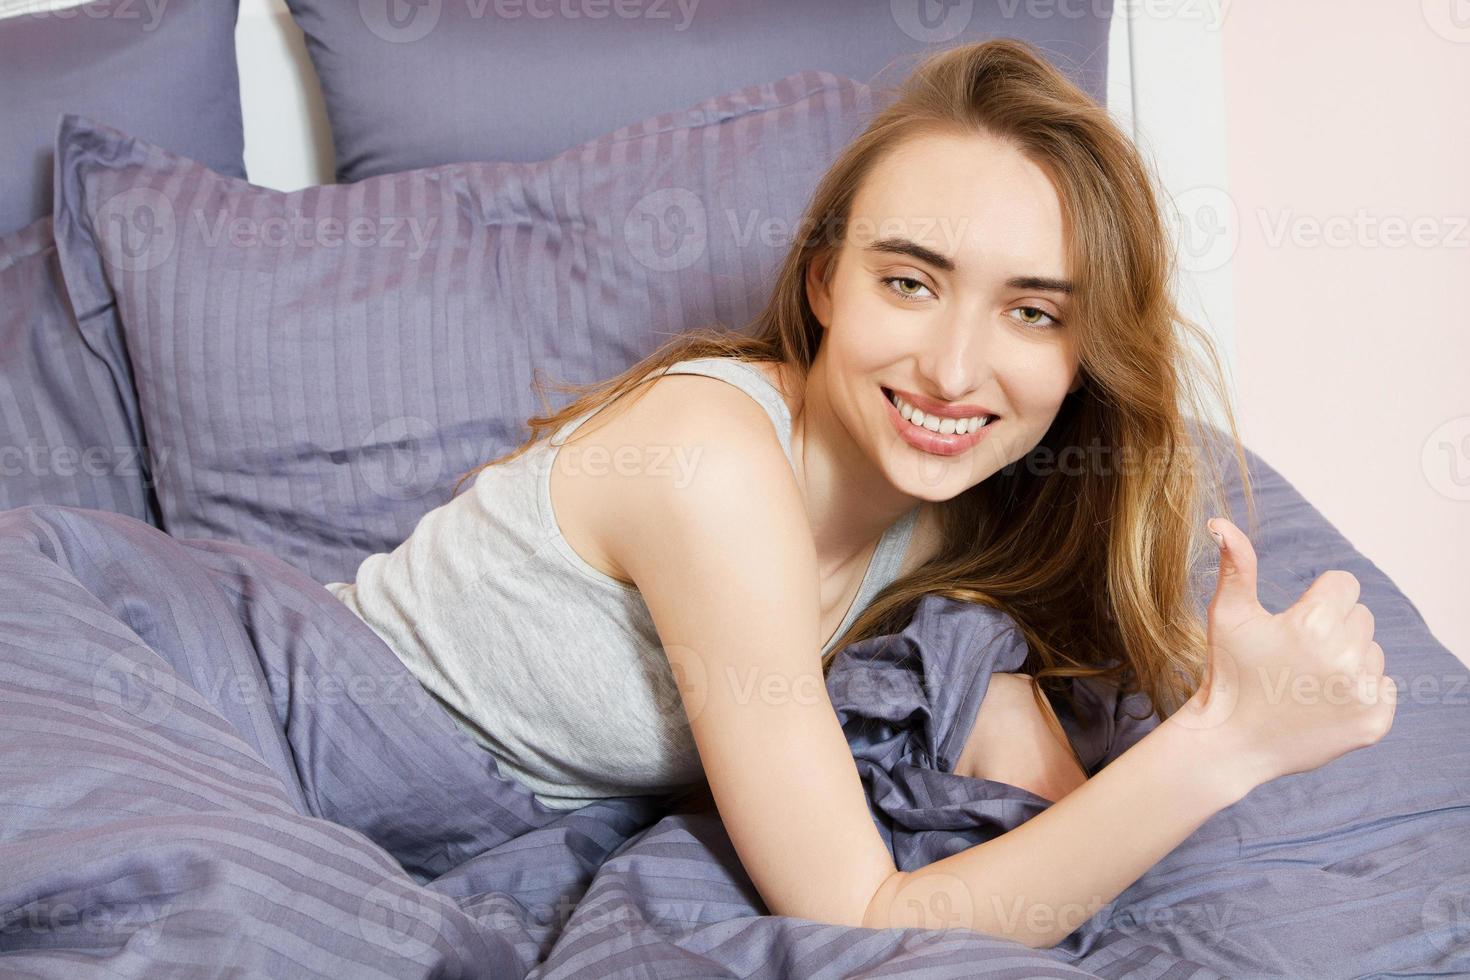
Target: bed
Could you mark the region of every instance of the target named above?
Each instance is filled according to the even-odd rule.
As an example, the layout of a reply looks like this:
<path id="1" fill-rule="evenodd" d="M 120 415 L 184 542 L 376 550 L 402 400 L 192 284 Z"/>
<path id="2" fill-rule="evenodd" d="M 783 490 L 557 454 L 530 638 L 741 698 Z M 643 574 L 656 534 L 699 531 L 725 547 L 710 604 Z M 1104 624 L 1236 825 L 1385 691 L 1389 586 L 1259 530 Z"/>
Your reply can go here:
<path id="1" fill-rule="evenodd" d="M 235 70 L 233 4 L 178 0 L 164 9 L 104 4 L 99 15 L 0 19 L 0 81 L 19 97 L 2 121 L 15 138 L 0 195 L 0 364 L 8 470 L 0 506 L 0 974 L 33 977 L 1393 977 L 1470 975 L 1470 672 L 1434 638 L 1411 601 L 1261 457 L 1246 452 L 1259 521 L 1248 526 L 1238 476 L 1228 484 L 1232 520 L 1253 532 L 1263 605 L 1279 612 L 1327 568 L 1355 574 L 1401 697 L 1391 734 L 1318 770 L 1268 782 L 1213 818 L 1054 949 L 1038 950 L 962 928 L 868 930 L 767 914 L 715 813 L 675 811 L 635 796 L 564 812 L 544 808 L 458 730 L 371 630 L 322 587 L 401 540 L 468 467 L 519 442 L 537 371 L 588 382 L 629 365 L 672 329 L 748 317 L 814 178 L 882 96 L 879 72 L 928 47 L 1002 33 L 1030 38 L 1101 98 L 1110 4 L 1079 18 L 1024 17 L 1025 5 L 820 4 L 623 4 L 635 17 L 533 16 L 538 6 L 292 2 L 325 97 L 339 183 L 282 193 L 247 181 Z M 880 831 L 900 868 L 916 867 L 1007 832 L 1049 805 L 1019 786 L 956 775 L 953 765 L 993 672 L 1018 670 L 1027 648 L 1014 624 L 996 611 L 930 596 L 904 630 L 843 649 L 827 681 Z M 1060 719 L 1092 774 L 1158 724 L 1114 690 L 1079 684 L 1080 714 Z M 137 76 L 125 91 L 92 69 L 104 60 Z M 1223 434 L 1206 426 L 1198 449 L 1223 462 Z M 1214 579 L 1198 568 L 1202 607 Z"/>

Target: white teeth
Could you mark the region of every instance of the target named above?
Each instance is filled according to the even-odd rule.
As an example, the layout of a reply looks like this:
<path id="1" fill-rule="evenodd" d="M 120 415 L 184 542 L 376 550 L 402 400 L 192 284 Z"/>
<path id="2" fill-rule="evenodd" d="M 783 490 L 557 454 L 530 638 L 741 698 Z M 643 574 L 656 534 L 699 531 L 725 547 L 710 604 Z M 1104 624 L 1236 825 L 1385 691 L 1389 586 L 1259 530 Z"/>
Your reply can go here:
<path id="1" fill-rule="evenodd" d="M 989 416 L 979 416 L 962 419 L 942 418 L 935 416 L 926 416 L 922 411 L 915 408 L 891 391 L 888 396 L 903 418 L 913 424 L 941 434 L 967 434 L 977 431 L 989 423 L 993 417 Z"/>

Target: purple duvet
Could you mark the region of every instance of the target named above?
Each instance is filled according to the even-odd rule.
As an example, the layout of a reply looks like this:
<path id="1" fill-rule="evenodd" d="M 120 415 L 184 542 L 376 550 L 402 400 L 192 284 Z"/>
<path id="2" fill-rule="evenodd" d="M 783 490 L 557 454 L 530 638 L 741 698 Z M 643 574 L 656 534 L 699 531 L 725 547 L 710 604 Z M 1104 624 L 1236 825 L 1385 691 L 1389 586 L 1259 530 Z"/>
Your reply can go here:
<path id="1" fill-rule="evenodd" d="M 1359 578 L 1401 700 L 1390 736 L 1315 771 L 1272 781 L 1216 816 L 1055 949 L 1039 951 L 967 930 L 864 930 L 767 915 L 715 814 L 672 814 L 641 798 L 609 800 L 572 812 L 545 810 L 456 728 L 366 625 L 300 571 L 253 547 L 203 539 L 177 540 L 130 516 L 47 504 L 0 512 L 0 975 L 36 977 L 909 977 L 1309 977 L 1466 975 L 1470 964 L 1470 673 L 1432 637 L 1413 605 L 1275 472 L 1250 455 L 1260 506 L 1261 601 L 1279 612 L 1326 568 L 1346 568 Z M 950 772 L 993 671 L 1018 669 L 1026 649 L 1004 616 L 931 596 L 902 633 L 848 647 L 828 680 L 876 819 L 901 868 L 911 868 L 1006 832 L 1048 804 L 1020 788 Z M 1117 756 L 1157 722 L 1133 720 L 1115 695 L 1082 689 L 1083 718 L 1062 717 L 1091 772 Z"/>

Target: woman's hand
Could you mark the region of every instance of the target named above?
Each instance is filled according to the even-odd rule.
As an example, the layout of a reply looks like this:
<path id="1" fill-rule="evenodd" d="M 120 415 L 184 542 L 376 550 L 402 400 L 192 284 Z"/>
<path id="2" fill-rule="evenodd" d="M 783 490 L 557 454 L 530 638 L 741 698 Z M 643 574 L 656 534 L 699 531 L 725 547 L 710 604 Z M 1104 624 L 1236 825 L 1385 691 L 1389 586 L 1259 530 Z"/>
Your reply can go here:
<path id="1" fill-rule="evenodd" d="M 1325 570 L 1290 608 L 1274 616 L 1257 601 L 1257 559 L 1249 538 L 1230 521 L 1218 517 L 1210 523 L 1224 537 L 1217 588 L 1209 608 L 1208 637 L 1210 661 L 1206 680 L 1170 722 L 1224 738 L 1256 785 L 1287 774 L 1312 770 L 1346 753 L 1376 743 L 1390 730 L 1397 700 L 1395 683 L 1384 675 L 1384 651 L 1373 639 L 1374 618 L 1360 601 L 1360 584 L 1352 574 L 1341 570 Z"/>
<path id="2" fill-rule="evenodd" d="M 1001 672 L 993 674 L 964 749 L 955 767 L 956 774 L 1005 783 L 1025 789 L 1052 802 L 1056 802 L 1086 781 L 1087 777 L 1070 745 L 1060 740 L 1048 723 L 1048 717 L 1056 719 L 1048 703 L 1044 709 L 1038 705 L 1032 691 L 1032 678 L 1026 674 Z"/>

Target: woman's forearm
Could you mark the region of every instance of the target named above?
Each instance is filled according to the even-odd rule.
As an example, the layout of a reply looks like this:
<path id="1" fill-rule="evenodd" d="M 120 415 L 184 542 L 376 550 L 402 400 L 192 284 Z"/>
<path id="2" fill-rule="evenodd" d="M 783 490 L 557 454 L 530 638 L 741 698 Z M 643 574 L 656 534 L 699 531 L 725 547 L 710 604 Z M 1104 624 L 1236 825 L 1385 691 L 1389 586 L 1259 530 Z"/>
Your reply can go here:
<path id="1" fill-rule="evenodd" d="M 870 927 L 969 928 L 1037 948 L 1054 947 L 1193 833 L 1208 817 L 1243 798 L 1259 782 L 1241 766 L 1214 730 L 1193 730 L 1171 716 L 1087 781 L 1035 817 L 999 837 L 912 871 L 900 871 L 885 882 L 871 902 L 863 925 Z"/>

